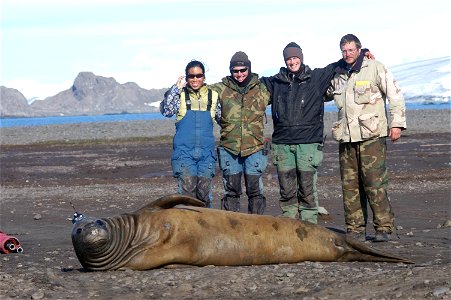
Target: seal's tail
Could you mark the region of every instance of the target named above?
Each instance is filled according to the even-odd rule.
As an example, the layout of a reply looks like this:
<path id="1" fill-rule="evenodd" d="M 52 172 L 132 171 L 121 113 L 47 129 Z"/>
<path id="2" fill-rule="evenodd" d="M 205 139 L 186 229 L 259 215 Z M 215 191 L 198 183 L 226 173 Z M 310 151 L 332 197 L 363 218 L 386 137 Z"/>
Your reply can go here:
<path id="1" fill-rule="evenodd" d="M 384 262 L 399 263 L 414 264 L 414 262 L 406 258 L 397 255 L 391 254 L 372 248 L 368 246 L 363 243 L 348 237 L 345 237 L 345 240 L 349 247 L 349 251 L 348 251 L 341 257 L 340 261 L 351 261 L 374 262 Z"/>

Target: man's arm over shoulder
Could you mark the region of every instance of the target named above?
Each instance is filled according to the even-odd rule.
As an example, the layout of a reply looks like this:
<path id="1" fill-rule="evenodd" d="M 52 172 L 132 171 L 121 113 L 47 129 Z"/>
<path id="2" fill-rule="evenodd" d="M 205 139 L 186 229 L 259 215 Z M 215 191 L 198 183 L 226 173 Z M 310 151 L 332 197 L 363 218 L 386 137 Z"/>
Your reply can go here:
<path id="1" fill-rule="evenodd" d="M 271 92 L 273 90 L 273 86 L 274 78 L 273 76 L 267 77 L 262 76 L 262 77 L 259 78 L 260 82 Z"/>
<path id="2" fill-rule="evenodd" d="M 223 91 L 225 88 L 225 86 L 223 82 L 217 82 L 219 83 L 207 84 L 207 88 L 208 88 L 218 93 L 220 98 Z"/>

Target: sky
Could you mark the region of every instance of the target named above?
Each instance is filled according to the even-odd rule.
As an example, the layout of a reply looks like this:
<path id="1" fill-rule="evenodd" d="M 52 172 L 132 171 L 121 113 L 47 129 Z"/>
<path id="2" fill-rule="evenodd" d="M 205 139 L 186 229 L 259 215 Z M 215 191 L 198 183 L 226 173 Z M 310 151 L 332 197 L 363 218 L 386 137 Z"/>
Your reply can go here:
<path id="1" fill-rule="evenodd" d="M 343 35 L 353 33 L 359 38 L 364 48 L 369 48 L 376 58 L 389 67 L 405 63 L 451 55 L 451 48 L 448 35 L 451 14 L 449 0 L 296 0 L 215 1 L 83 0 L 0 0 L 1 17 L 0 22 L 0 85 L 19 90 L 27 99 L 36 97 L 43 99 L 70 88 L 79 72 L 92 72 L 97 76 L 112 77 L 120 83 L 133 82 L 146 89 L 170 87 L 184 71 L 186 64 L 193 59 L 202 61 L 206 67 L 206 83 L 213 83 L 230 74 L 228 68 L 230 59 L 235 52 L 242 51 L 247 53 L 252 63 L 252 71 L 262 76 L 274 75 L 284 65 L 282 50 L 288 43 L 294 41 L 303 48 L 304 62 L 312 68 L 322 67 L 341 58 L 339 42 Z"/>

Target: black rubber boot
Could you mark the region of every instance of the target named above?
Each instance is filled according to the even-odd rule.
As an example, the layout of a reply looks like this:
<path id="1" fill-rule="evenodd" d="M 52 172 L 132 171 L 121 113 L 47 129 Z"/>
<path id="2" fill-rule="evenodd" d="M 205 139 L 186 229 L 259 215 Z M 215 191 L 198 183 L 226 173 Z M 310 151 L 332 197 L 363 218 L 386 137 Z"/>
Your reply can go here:
<path id="1" fill-rule="evenodd" d="M 181 177 L 182 193 L 183 195 L 187 195 L 193 197 L 193 198 L 197 198 L 196 192 L 197 188 L 197 176 L 184 176 L 186 177 Z"/>
<path id="2" fill-rule="evenodd" d="M 211 178 L 201 176 L 197 176 L 197 186 L 196 193 L 197 199 L 198 199 L 204 202 L 206 207 L 211 208 L 212 206 L 210 195 L 212 181 Z"/>
<path id="3" fill-rule="evenodd" d="M 266 199 L 261 193 L 260 187 L 260 183 L 261 175 L 253 175 L 245 174 L 246 193 L 248 197 L 248 214 L 264 214 L 266 206 Z"/>
<path id="4" fill-rule="evenodd" d="M 224 175 L 225 182 L 225 187 L 226 195 L 221 200 L 221 208 L 225 210 L 240 212 L 240 195 L 242 194 L 241 179 L 242 174 L 241 172 L 237 174 L 228 175 Z"/>
<path id="5" fill-rule="evenodd" d="M 232 211 L 239 212 L 240 210 L 240 197 L 225 196 L 225 197 L 221 199 L 221 209 L 228 211 Z"/>

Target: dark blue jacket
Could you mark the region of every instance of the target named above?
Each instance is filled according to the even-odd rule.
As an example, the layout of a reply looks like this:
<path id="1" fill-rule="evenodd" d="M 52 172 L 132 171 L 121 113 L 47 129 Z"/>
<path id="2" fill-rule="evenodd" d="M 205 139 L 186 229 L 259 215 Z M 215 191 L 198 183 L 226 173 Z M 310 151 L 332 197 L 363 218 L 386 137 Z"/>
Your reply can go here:
<path id="1" fill-rule="evenodd" d="M 318 143 L 323 142 L 323 133 L 324 95 L 333 77 L 335 68 L 338 66 L 338 61 L 325 67 L 312 70 L 306 65 L 301 66 L 302 72 L 296 76 L 295 74 L 289 72 L 287 68 L 282 67 L 277 75 L 269 77 L 264 77 L 261 79 L 270 91 L 272 103 L 271 107 L 274 129 L 272 137 L 272 142 L 278 144 L 295 144 Z"/>

